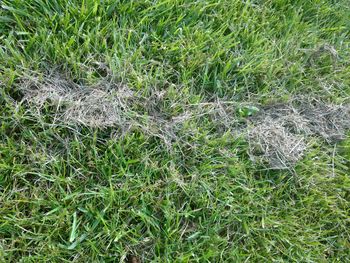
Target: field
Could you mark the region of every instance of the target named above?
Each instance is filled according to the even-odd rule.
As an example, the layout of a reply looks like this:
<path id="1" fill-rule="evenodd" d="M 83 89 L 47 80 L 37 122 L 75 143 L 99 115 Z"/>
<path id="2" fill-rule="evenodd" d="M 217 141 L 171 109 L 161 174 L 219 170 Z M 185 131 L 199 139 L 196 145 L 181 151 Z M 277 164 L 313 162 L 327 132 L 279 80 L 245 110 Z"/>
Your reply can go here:
<path id="1" fill-rule="evenodd" d="M 0 11 L 0 262 L 339 262 L 350 262 L 350 4 L 348 0 L 210 0 L 197 1 L 175 0 L 2 0 Z"/>

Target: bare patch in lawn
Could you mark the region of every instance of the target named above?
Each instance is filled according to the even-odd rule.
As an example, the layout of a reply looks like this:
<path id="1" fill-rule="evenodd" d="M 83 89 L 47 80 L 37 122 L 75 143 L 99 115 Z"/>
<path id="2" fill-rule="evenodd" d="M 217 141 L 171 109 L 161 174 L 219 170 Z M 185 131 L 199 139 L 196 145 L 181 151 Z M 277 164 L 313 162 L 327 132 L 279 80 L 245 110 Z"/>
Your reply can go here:
<path id="1" fill-rule="evenodd" d="M 22 79 L 20 89 L 24 96 L 21 102 L 28 104 L 32 111 L 36 111 L 40 115 L 44 106 L 48 104 L 55 108 L 54 117 L 55 122 L 62 122 L 66 124 L 77 124 L 85 126 L 97 128 L 118 127 L 118 131 L 122 134 L 134 129 L 139 129 L 149 135 L 161 138 L 168 147 L 175 140 L 177 127 L 185 122 L 188 118 L 187 113 L 172 117 L 161 110 L 159 105 L 162 104 L 164 92 L 160 92 L 155 90 L 146 95 L 141 92 L 136 92 L 129 88 L 125 85 L 111 81 L 103 80 L 96 84 L 91 86 L 77 84 L 69 80 L 58 74 L 50 74 L 41 78 L 33 76 L 29 78 Z"/>
<path id="2" fill-rule="evenodd" d="M 350 130 L 350 109 L 349 105 L 339 105 L 329 104 L 313 99 L 309 100 L 301 99 L 296 99 L 285 104 L 271 105 L 262 108 L 258 114 L 250 118 L 247 132 L 250 145 L 250 153 L 254 161 L 258 160 L 268 162 L 270 168 L 283 169 L 292 167 L 301 159 L 308 148 L 310 141 L 314 138 L 318 137 L 323 139 L 328 143 L 332 144 L 345 138 L 347 130 Z"/>
<path id="3" fill-rule="evenodd" d="M 51 75 L 40 79 L 34 77 L 22 81 L 21 90 L 24 95 L 24 100 L 39 110 L 48 102 L 56 107 L 55 119 L 65 123 L 77 123 L 85 126 L 102 128 L 106 127 L 117 126 L 123 131 L 128 131 L 135 128 L 140 129 L 149 135 L 161 138 L 170 149 L 175 142 L 192 147 L 197 147 L 191 128 L 184 128 L 189 122 L 194 124 L 195 129 L 207 125 L 216 136 L 221 136 L 224 132 L 229 132 L 236 136 L 243 136 L 249 143 L 249 154 L 254 162 L 263 164 L 272 169 L 288 169 L 294 166 L 304 155 L 312 139 L 317 137 L 331 143 L 344 139 L 347 131 L 350 127 L 350 105 L 335 105 L 314 99 L 296 98 L 286 103 L 263 106 L 255 103 L 226 101 L 218 99 L 212 102 L 204 102 L 196 104 L 188 104 L 181 102 L 177 105 L 172 104 L 182 109 L 174 116 L 169 116 L 160 105 L 164 105 L 166 95 L 165 92 L 154 91 L 146 95 L 132 90 L 125 85 L 119 84 L 105 80 L 95 85 L 89 86 L 79 85 L 65 79 L 58 75 Z M 249 111 L 256 108 L 256 112 Z"/>
<path id="4" fill-rule="evenodd" d="M 45 103 L 49 102 L 57 108 L 56 117 L 65 122 L 70 123 L 79 123 L 93 127 L 104 127 L 126 123 L 127 116 L 126 111 L 128 105 L 134 94 L 130 89 L 123 85 L 119 85 L 105 81 L 92 86 L 85 86 L 74 83 L 58 75 L 45 77 L 41 80 L 33 77 L 22 82 L 21 89 L 24 94 L 23 100 L 29 102 L 38 109 L 42 108 Z"/>

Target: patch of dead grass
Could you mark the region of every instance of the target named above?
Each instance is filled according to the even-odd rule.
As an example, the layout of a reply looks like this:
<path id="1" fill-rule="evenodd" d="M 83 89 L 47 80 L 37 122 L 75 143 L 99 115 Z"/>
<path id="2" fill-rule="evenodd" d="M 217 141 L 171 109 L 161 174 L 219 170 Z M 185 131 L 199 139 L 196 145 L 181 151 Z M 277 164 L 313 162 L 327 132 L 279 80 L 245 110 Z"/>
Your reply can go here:
<path id="1" fill-rule="evenodd" d="M 345 138 L 347 130 L 350 129 L 350 105 L 340 105 L 328 104 L 315 99 L 296 98 L 287 103 L 264 106 L 258 105 L 259 112 L 250 117 L 244 118 L 237 113 L 237 109 L 246 103 L 239 103 L 217 99 L 212 102 L 205 102 L 193 105 L 179 105 L 184 110 L 175 116 L 169 116 L 158 106 L 163 104 L 167 92 L 153 91 L 146 96 L 136 92 L 124 85 L 108 81 L 104 81 L 92 86 L 79 85 L 60 76 L 52 74 L 41 79 L 34 77 L 22 81 L 21 90 L 24 95 L 23 101 L 38 109 L 42 108 L 46 103 L 50 103 L 56 107 L 56 118 L 65 123 L 74 123 L 91 127 L 97 127 L 101 128 L 117 126 L 126 131 L 136 127 L 151 135 L 162 139 L 170 149 L 174 141 L 184 144 L 192 145 L 186 138 L 192 134 L 187 130 L 187 136 L 183 135 L 184 125 L 191 121 L 201 125 L 204 116 L 214 129 L 218 136 L 228 131 L 235 135 L 245 136 L 249 143 L 249 151 L 252 161 L 264 164 L 273 169 L 288 169 L 296 164 L 304 155 L 312 138 L 319 137 L 330 143 L 340 140 Z"/>
<path id="2" fill-rule="evenodd" d="M 328 104 L 315 99 L 308 100 L 299 98 L 284 104 L 272 105 L 262 108 L 257 116 L 250 118 L 250 124 L 247 130 L 248 137 L 250 144 L 250 152 L 253 160 L 263 160 L 269 163 L 270 168 L 276 168 L 280 169 L 293 167 L 303 156 L 307 150 L 310 141 L 314 138 L 321 138 L 330 144 L 334 143 L 345 138 L 347 132 L 350 128 L 350 109 L 349 105 L 340 105 Z"/>
<path id="3" fill-rule="evenodd" d="M 307 147 L 306 141 L 304 137 L 298 134 L 294 134 L 284 126 L 282 120 L 274 120 L 268 117 L 263 121 L 255 124 L 248 128 L 247 135 L 249 143 L 249 148 L 252 161 L 262 163 L 267 162 L 270 169 L 285 169 L 294 166 L 302 157 Z"/>

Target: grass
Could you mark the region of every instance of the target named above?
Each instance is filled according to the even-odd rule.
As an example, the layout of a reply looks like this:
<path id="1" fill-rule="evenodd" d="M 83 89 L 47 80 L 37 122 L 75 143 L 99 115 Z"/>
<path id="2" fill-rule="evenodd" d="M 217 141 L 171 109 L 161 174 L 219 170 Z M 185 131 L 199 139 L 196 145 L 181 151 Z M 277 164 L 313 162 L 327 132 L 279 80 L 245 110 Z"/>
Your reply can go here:
<path id="1" fill-rule="evenodd" d="M 347 103 L 350 92 L 350 65 L 347 58 L 350 54 L 350 9 L 347 0 L 277 0 L 158 1 L 38 0 L 2 0 L 0 12 L 0 262 L 125 262 L 138 260 L 146 262 L 348 262 L 350 258 L 350 137 L 332 146 L 315 136 L 308 152 L 292 171 L 262 169 L 249 158 L 249 143 L 226 127 L 222 127 L 207 116 L 186 120 L 175 132 L 179 139 L 168 143 L 140 125 L 126 130 L 121 126 L 97 127 L 60 122 L 55 119 L 55 105 L 49 101 L 41 109 L 23 101 L 23 82 L 36 76 L 43 79 L 51 72 L 57 72 L 80 87 L 94 87 L 100 83 L 121 83 L 143 98 L 142 103 L 128 105 L 145 122 L 157 113 L 163 114 L 165 120 L 185 113 L 190 106 L 214 102 L 218 98 L 238 104 L 257 103 L 267 104 L 287 100 L 296 96 L 316 97 L 332 103 Z M 161 100 L 153 94 L 164 94 Z"/>

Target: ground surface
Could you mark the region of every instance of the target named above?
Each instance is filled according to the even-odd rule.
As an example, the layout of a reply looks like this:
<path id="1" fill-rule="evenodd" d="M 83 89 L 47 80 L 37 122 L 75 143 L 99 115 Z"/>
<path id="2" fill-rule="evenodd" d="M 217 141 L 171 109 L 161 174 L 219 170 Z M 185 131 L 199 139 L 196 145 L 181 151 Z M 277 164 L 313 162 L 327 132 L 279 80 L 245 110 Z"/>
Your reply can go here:
<path id="1" fill-rule="evenodd" d="M 267 143 L 257 150 L 254 143 L 268 137 L 250 137 L 260 129 L 273 138 L 285 133 L 287 128 L 274 120 L 275 129 L 264 127 L 266 118 L 254 117 L 263 121 L 258 124 L 251 119 L 268 105 L 286 105 L 292 102 L 299 109 L 309 105 L 347 105 L 350 92 L 350 6 L 348 0 L 250 0 L 186 1 L 180 0 L 140 1 L 58 0 L 3 0 L 0 12 L 0 262 L 126 262 L 350 262 L 350 139 L 344 125 L 334 141 L 319 131 L 305 133 L 306 129 L 317 127 L 311 118 L 303 129 L 281 139 L 280 145 L 294 144 L 287 154 L 296 153 L 283 169 L 273 169 L 268 159 L 257 161 L 256 152 L 284 159 L 286 151 Z M 334 113 L 322 128 L 326 131 L 334 131 Z M 336 121 L 346 124 L 346 114 Z"/>

